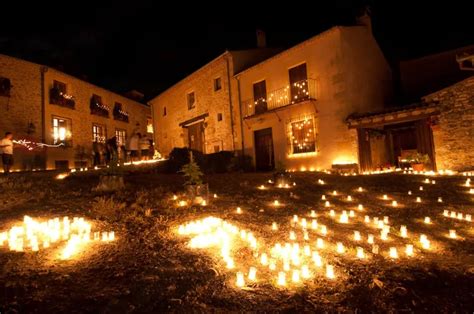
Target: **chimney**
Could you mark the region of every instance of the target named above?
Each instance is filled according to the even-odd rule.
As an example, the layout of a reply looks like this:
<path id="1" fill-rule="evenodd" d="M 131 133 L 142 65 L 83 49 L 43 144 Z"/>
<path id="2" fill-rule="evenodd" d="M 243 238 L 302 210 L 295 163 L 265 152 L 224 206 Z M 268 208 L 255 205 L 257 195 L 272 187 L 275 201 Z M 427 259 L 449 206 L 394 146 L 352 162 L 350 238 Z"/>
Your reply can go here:
<path id="1" fill-rule="evenodd" d="M 264 31 L 260 29 L 257 29 L 256 33 L 257 41 L 257 47 L 260 48 L 265 48 L 266 46 L 266 35 Z"/>
<path id="2" fill-rule="evenodd" d="M 362 11 L 360 15 L 357 18 L 357 25 L 361 25 L 366 27 L 368 31 L 372 34 L 372 30 L 371 13 L 370 7 L 366 6 Z"/>

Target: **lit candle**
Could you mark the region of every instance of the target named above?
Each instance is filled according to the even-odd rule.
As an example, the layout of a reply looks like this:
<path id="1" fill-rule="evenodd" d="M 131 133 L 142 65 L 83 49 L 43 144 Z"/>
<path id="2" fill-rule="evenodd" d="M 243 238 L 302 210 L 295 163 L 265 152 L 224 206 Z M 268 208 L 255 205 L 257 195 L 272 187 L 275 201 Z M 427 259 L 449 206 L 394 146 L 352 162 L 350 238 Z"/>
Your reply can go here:
<path id="1" fill-rule="evenodd" d="M 173 195 L 173 200 L 177 200 L 178 196 L 177 195 Z"/>
<path id="2" fill-rule="evenodd" d="M 328 201 L 325 202 L 325 207 L 330 207 L 330 202 Z"/>
<path id="3" fill-rule="evenodd" d="M 286 276 L 285 272 L 279 272 L 278 275 L 278 279 L 277 284 L 280 286 L 286 286 Z"/>
<path id="4" fill-rule="evenodd" d="M 289 236 L 290 240 L 296 240 L 296 236 L 294 231 L 290 231 L 290 232 Z"/>
<path id="5" fill-rule="evenodd" d="M 430 249 L 430 241 L 428 240 L 426 240 L 422 242 L 422 247 L 425 249 Z"/>
<path id="6" fill-rule="evenodd" d="M 178 205 L 181 207 L 183 207 L 187 205 L 187 202 L 183 200 L 179 201 Z"/>
<path id="7" fill-rule="evenodd" d="M 412 244 L 408 244 L 406 245 L 406 249 L 405 251 L 407 256 L 413 256 L 414 252 L 414 249 Z"/>
<path id="8" fill-rule="evenodd" d="M 424 219 L 424 223 L 427 224 L 431 224 L 431 220 L 430 217 L 425 217 Z"/>
<path id="9" fill-rule="evenodd" d="M 358 205 L 358 210 L 361 211 L 363 210 L 363 205 L 361 204 Z"/>
<path id="10" fill-rule="evenodd" d="M 344 246 L 342 242 L 337 242 L 337 250 L 336 248 L 337 253 L 341 254 L 344 253 L 345 249 L 344 250 Z"/>
<path id="11" fill-rule="evenodd" d="M 390 249 L 389 254 L 390 258 L 397 259 L 398 257 L 398 253 L 396 247 L 390 247 Z"/>
<path id="12" fill-rule="evenodd" d="M 373 234 L 369 234 L 368 236 L 368 240 L 367 240 L 369 244 L 373 244 L 374 242 L 374 236 Z"/>
<path id="13" fill-rule="evenodd" d="M 241 214 L 242 212 L 241 208 L 239 207 L 237 207 L 236 212 L 237 214 Z"/>
<path id="14" fill-rule="evenodd" d="M 227 266 L 226 264 L 227 269 L 233 269 L 235 265 L 234 266 L 234 262 L 233 259 L 229 258 L 227 260 Z"/>
<path id="15" fill-rule="evenodd" d="M 337 195 L 337 191 L 335 189 L 333 192 L 333 195 Z"/>
<path id="16" fill-rule="evenodd" d="M 384 216 L 383 221 L 385 224 L 389 224 L 389 217 L 388 216 Z"/>
<path id="17" fill-rule="evenodd" d="M 457 215 L 457 219 L 462 220 L 463 218 L 463 214 L 462 213 L 458 213 Z"/>
<path id="18" fill-rule="evenodd" d="M 305 218 L 303 218 L 301 222 L 301 224 L 304 229 L 307 228 L 307 222 Z"/>
<path id="19" fill-rule="evenodd" d="M 425 180 L 425 183 L 430 183 L 430 181 L 427 177 Z"/>
<path id="20" fill-rule="evenodd" d="M 216 198 L 217 198 L 217 194 L 214 194 L 213 197 Z"/>
<path id="21" fill-rule="evenodd" d="M 283 267 L 285 271 L 289 271 L 290 269 L 290 264 L 288 260 L 285 260 L 284 263 Z"/>
<path id="22" fill-rule="evenodd" d="M 325 195 L 322 195 L 321 199 L 323 200 L 327 200 L 326 199 Z"/>
<path id="23" fill-rule="evenodd" d="M 274 270 L 276 269 L 276 265 L 274 260 L 272 260 L 269 264 L 269 269 L 273 271 Z"/>
<path id="24" fill-rule="evenodd" d="M 456 218 L 456 212 L 452 211 L 450 213 L 450 217 L 452 218 Z"/>
<path id="25" fill-rule="evenodd" d="M 330 210 L 329 216 L 330 215 L 332 217 L 336 216 L 335 215 L 335 211 L 334 210 Z"/>
<path id="26" fill-rule="evenodd" d="M 408 195 L 412 195 L 412 191 L 410 189 L 408 192 Z"/>
<path id="27" fill-rule="evenodd" d="M 303 236 L 304 240 L 309 240 L 309 236 L 308 232 L 305 231 L 304 234 L 304 238 Z"/>
<path id="28" fill-rule="evenodd" d="M 349 216 L 351 217 L 355 217 L 355 212 L 352 210 L 349 211 Z"/>
<path id="29" fill-rule="evenodd" d="M 382 230 L 381 233 L 381 240 L 386 241 L 388 238 L 388 233 L 384 230 Z"/>
<path id="30" fill-rule="evenodd" d="M 392 207 L 397 207 L 398 205 L 397 201 L 393 200 L 392 203 Z"/>
<path id="31" fill-rule="evenodd" d="M 344 210 L 343 212 L 340 216 L 339 222 L 342 223 L 348 223 L 348 217 L 347 212 L 346 214 Z"/>
<path id="32" fill-rule="evenodd" d="M 407 236 L 407 227 L 404 225 L 403 224 L 400 228 L 400 233 L 401 237 L 406 238 Z"/>
<path id="33" fill-rule="evenodd" d="M 437 181 L 433 180 L 432 179 L 431 184 L 436 184 L 436 182 Z"/>
<path id="34" fill-rule="evenodd" d="M 304 254 L 307 256 L 311 256 L 311 250 L 309 246 L 310 245 L 305 245 L 304 248 Z"/>
<path id="35" fill-rule="evenodd" d="M 471 221 L 472 219 L 470 214 L 466 214 L 465 216 L 465 220 L 467 221 Z"/>
<path id="36" fill-rule="evenodd" d="M 114 231 L 110 231 L 108 234 L 108 241 L 113 241 L 115 240 L 115 236 Z"/>
<path id="37" fill-rule="evenodd" d="M 207 206 L 207 204 L 206 200 L 202 200 L 201 205 L 202 206 Z"/>
<path id="38" fill-rule="evenodd" d="M 278 230 L 278 226 L 276 222 L 273 222 L 272 225 L 272 230 L 275 230 L 273 231 Z"/>
<path id="39" fill-rule="evenodd" d="M 474 194 L 474 190 L 472 187 L 469 191 L 470 194 Z"/>
<path id="40" fill-rule="evenodd" d="M 361 240 L 361 236 L 359 231 L 354 231 L 354 239 L 355 241 L 359 241 Z"/>
<path id="41" fill-rule="evenodd" d="M 257 269 L 254 267 L 250 267 L 248 276 L 249 280 L 254 281 L 256 280 L 256 275 Z"/>
<path id="42" fill-rule="evenodd" d="M 423 186 L 420 186 L 419 189 L 421 191 L 423 191 Z"/>
<path id="43" fill-rule="evenodd" d="M 268 264 L 268 258 L 266 253 L 262 253 L 261 258 L 261 264 L 265 266 L 266 265 Z"/>
<path id="44" fill-rule="evenodd" d="M 358 187 L 358 192 L 363 192 L 363 188 L 362 187 Z"/>
<path id="45" fill-rule="evenodd" d="M 297 215 L 293 215 L 293 222 L 296 223 L 298 222 L 298 216 Z"/>
<path id="46" fill-rule="evenodd" d="M 365 223 L 370 223 L 370 216 L 366 215 L 364 219 Z"/>
<path id="47" fill-rule="evenodd" d="M 273 205 L 275 206 L 279 206 L 280 204 L 281 203 L 277 200 L 274 200 Z"/>
<path id="48" fill-rule="evenodd" d="M 298 283 L 300 280 L 300 274 L 299 270 L 293 270 L 292 276 L 292 280 L 294 283 Z"/>
<path id="49" fill-rule="evenodd" d="M 326 277 L 330 279 L 334 279 L 335 278 L 334 271 L 334 267 L 331 265 L 326 265 Z"/>
<path id="50" fill-rule="evenodd" d="M 438 202 L 441 203 L 443 202 L 442 197 L 438 197 Z"/>
<path id="51" fill-rule="evenodd" d="M 317 248 L 324 248 L 324 242 L 322 238 L 318 238 L 316 242 Z"/>
<path id="52" fill-rule="evenodd" d="M 261 190 L 265 190 L 265 186 L 263 185 L 262 185 L 258 188 Z"/>
<path id="53" fill-rule="evenodd" d="M 314 218 L 315 216 L 316 218 L 316 214 L 315 210 L 311 210 L 310 217 Z"/>
<path id="54" fill-rule="evenodd" d="M 314 261 L 315 266 L 320 267 L 322 266 L 322 260 L 318 252 L 313 252 L 312 256 L 312 260 Z"/>
<path id="55" fill-rule="evenodd" d="M 388 197 L 385 193 L 383 196 L 384 201 L 385 200 L 389 199 L 388 198 Z"/>
<path id="56" fill-rule="evenodd" d="M 326 234 L 327 236 L 327 227 L 325 225 L 321 225 L 321 229 L 320 233 L 325 236 Z"/>
<path id="57" fill-rule="evenodd" d="M 317 229 L 317 220 L 315 219 L 313 219 L 311 224 L 311 228 L 314 230 Z"/>
<path id="58" fill-rule="evenodd" d="M 306 279 L 310 277 L 310 274 L 309 269 L 307 265 L 303 265 L 301 269 L 301 276 Z"/>
<path id="59" fill-rule="evenodd" d="M 237 275 L 236 284 L 238 287 L 242 287 L 246 285 L 245 284 L 244 276 L 242 272 L 237 272 Z"/>
<path id="60" fill-rule="evenodd" d="M 102 241 L 107 241 L 108 239 L 108 233 L 106 232 L 102 232 Z"/>
<path id="61" fill-rule="evenodd" d="M 357 258 L 361 259 L 365 258 L 365 256 L 364 251 L 362 247 L 357 247 Z"/>
<path id="62" fill-rule="evenodd" d="M 416 201 L 417 203 L 421 203 L 421 198 L 420 197 L 416 197 Z"/>
<path id="63" fill-rule="evenodd" d="M 352 198 L 349 194 L 347 197 L 347 201 L 352 201 Z"/>
<path id="64" fill-rule="evenodd" d="M 451 238 L 455 238 L 457 237 L 456 232 L 456 230 L 450 229 L 449 232 L 449 237 Z"/>
<path id="65" fill-rule="evenodd" d="M 443 212 L 443 216 L 448 217 L 449 215 L 449 211 L 448 210 L 444 210 Z"/>

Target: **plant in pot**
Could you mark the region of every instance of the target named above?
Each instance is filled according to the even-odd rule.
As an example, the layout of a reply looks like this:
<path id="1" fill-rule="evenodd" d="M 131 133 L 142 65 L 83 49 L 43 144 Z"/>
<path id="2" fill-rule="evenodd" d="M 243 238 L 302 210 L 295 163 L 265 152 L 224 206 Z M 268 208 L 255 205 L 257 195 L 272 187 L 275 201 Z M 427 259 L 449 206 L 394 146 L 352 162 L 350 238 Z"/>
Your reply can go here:
<path id="1" fill-rule="evenodd" d="M 419 172 L 424 170 L 426 165 L 430 164 L 430 159 L 428 155 L 417 152 L 407 157 L 407 159 L 410 163 L 410 164 L 414 171 L 418 171 Z"/>
<path id="2" fill-rule="evenodd" d="M 282 186 L 289 185 L 290 183 L 290 175 L 287 171 L 286 173 L 286 168 L 284 163 L 280 161 L 278 161 L 275 167 L 275 171 L 273 175 L 273 180 L 275 185 L 278 186 Z"/>
<path id="3" fill-rule="evenodd" d="M 179 172 L 183 174 L 186 180 L 184 186 L 185 184 L 186 193 L 188 197 L 192 204 L 200 204 L 204 201 L 208 202 L 208 197 L 209 193 L 208 188 L 208 184 L 203 183 L 202 176 L 203 178 L 203 174 L 198 164 L 194 160 L 193 156 L 192 151 L 190 153 L 189 162 L 183 166 Z"/>

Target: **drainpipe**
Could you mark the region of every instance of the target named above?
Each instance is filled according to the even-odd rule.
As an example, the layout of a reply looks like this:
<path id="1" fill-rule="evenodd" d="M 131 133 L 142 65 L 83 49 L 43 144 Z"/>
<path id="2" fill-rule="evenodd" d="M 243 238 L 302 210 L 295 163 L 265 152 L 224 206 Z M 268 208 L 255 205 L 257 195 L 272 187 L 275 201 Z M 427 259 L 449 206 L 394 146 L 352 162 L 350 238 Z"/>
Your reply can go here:
<path id="1" fill-rule="evenodd" d="M 225 61 L 226 60 L 227 75 L 228 89 L 229 98 L 230 118 L 231 122 L 232 142 L 232 149 L 235 153 L 235 146 L 234 129 L 233 110 L 232 98 L 231 87 L 231 81 L 230 70 L 229 59 L 226 55 Z"/>
<path id="2" fill-rule="evenodd" d="M 238 77 L 236 77 L 237 83 L 238 100 L 239 106 L 240 120 L 241 136 L 242 154 L 241 153 L 242 164 L 244 161 L 244 157 L 245 153 L 244 148 L 244 135 L 243 120 L 242 111 L 241 96 L 240 85 L 240 81 Z"/>

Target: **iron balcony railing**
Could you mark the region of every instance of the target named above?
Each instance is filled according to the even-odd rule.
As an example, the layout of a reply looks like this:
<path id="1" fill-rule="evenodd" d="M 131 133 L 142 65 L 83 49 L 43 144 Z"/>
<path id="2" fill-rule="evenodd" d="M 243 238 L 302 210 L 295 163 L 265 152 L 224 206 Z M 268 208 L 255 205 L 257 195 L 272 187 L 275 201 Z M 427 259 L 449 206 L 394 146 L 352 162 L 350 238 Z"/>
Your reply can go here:
<path id="1" fill-rule="evenodd" d="M 308 100 L 312 100 L 316 99 L 316 83 L 314 79 L 305 79 L 291 84 L 273 91 L 266 93 L 266 96 L 255 99 L 249 99 L 242 102 L 243 113 L 244 117 L 260 114 L 270 110 Z"/>

